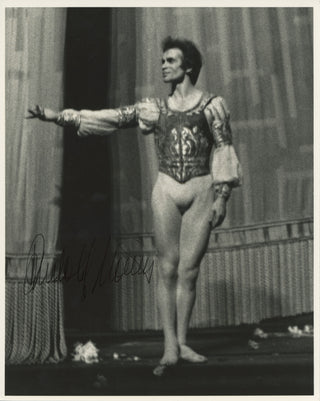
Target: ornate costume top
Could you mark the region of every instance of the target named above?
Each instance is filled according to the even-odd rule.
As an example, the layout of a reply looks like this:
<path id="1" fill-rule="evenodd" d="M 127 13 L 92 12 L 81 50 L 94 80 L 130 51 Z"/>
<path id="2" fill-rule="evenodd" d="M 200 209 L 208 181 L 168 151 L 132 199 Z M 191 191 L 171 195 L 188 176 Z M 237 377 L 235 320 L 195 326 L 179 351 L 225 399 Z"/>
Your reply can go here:
<path id="1" fill-rule="evenodd" d="M 139 126 L 143 134 L 154 133 L 157 153 L 159 161 L 159 170 L 182 184 L 193 177 L 211 173 L 215 184 L 227 183 L 233 187 L 240 185 L 242 176 L 241 168 L 232 143 L 232 137 L 229 120 L 231 115 L 220 115 L 221 103 L 225 104 L 224 99 L 205 92 L 197 103 L 192 109 L 181 112 L 170 108 L 167 101 L 159 98 L 146 98 L 134 105 L 111 109 L 97 111 L 81 110 L 80 113 L 70 109 L 62 111 L 60 119 L 67 124 L 74 119 L 78 123 L 78 136 L 87 136 L 92 134 L 105 135 L 111 133 L 120 128 Z"/>
<path id="2" fill-rule="evenodd" d="M 175 179 L 178 182 L 183 183 L 194 177 L 203 175 L 210 174 L 209 160 L 213 144 L 213 137 L 203 110 L 206 104 L 211 99 L 204 98 L 196 111 L 180 112 L 170 110 L 166 101 L 161 101 L 160 112 L 158 121 L 154 128 L 156 148 L 159 161 L 159 170 Z"/>

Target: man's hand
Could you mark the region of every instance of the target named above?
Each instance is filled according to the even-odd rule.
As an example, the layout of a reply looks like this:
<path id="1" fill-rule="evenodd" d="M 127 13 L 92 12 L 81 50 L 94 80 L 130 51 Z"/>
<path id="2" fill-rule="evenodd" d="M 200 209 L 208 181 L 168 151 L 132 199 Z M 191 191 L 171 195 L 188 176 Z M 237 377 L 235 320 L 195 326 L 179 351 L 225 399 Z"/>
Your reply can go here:
<path id="1" fill-rule="evenodd" d="M 212 228 L 214 228 L 222 224 L 226 215 L 226 201 L 224 197 L 220 196 L 218 196 L 214 202 L 212 208 L 212 218 L 211 220 Z"/>
<path id="2" fill-rule="evenodd" d="M 43 121 L 56 121 L 57 117 L 58 117 L 58 113 L 48 108 L 44 108 L 39 105 L 32 106 L 34 107 L 28 109 L 29 114 L 26 118 L 28 119 L 37 118 Z"/>

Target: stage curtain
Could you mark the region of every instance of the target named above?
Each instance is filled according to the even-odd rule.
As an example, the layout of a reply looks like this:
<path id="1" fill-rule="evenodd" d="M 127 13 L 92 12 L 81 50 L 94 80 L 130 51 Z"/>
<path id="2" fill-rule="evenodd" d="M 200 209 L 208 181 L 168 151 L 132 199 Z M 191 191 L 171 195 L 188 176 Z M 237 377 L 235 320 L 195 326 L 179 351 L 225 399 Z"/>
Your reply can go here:
<path id="1" fill-rule="evenodd" d="M 57 246 L 59 224 L 63 150 L 62 143 L 62 130 L 52 124 L 46 124 L 38 120 L 25 119 L 28 107 L 36 103 L 60 110 L 63 104 L 63 70 L 66 10 L 55 8 L 6 8 L 6 216 L 6 363 L 57 362 L 65 357 L 66 349 L 63 328 L 63 297 L 60 283 L 48 282 L 58 253 Z M 39 279 L 33 289 L 30 284 L 32 277 L 32 268 L 34 273 L 38 273 Z"/>
<path id="2" fill-rule="evenodd" d="M 307 218 L 302 220 L 273 223 L 226 230 L 218 230 L 211 236 L 208 248 L 201 264 L 199 277 L 197 283 L 197 296 L 190 326 L 194 328 L 259 323 L 263 319 L 284 316 L 292 316 L 313 311 L 313 222 Z M 123 276 L 113 288 L 113 327 L 117 330 L 161 329 L 161 323 L 155 295 L 157 285 L 158 263 L 151 237 L 142 233 L 141 235 L 119 236 L 122 246 L 119 255 L 119 271 L 137 271 L 137 265 L 141 268 L 141 274 Z"/>
<path id="3" fill-rule="evenodd" d="M 243 168 L 244 176 L 243 187 L 235 190 L 229 203 L 227 216 L 223 228 L 312 217 L 313 207 L 312 167 L 313 163 L 313 91 L 312 8 L 213 8 L 159 8 L 113 9 L 113 28 L 112 78 L 113 88 L 110 94 L 113 104 L 128 104 L 147 96 L 165 96 L 169 89 L 161 81 L 161 41 L 168 35 L 190 39 L 198 45 L 204 57 L 204 64 L 198 83 L 199 88 L 223 96 L 230 107 L 234 144 Z M 117 177 L 119 220 L 118 228 L 120 233 L 152 232 L 152 216 L 150 210 L 150 197 L 152 186 L 156 178 L 157 166 L 152 136 L 145 136 L 131 130 L 116 137 L 119 161 Z"/>
<path id="4" fill-rule="evenodd" d="M 168 35 L 190 39 L 198 45 L 204 57 L 204 63 L 197 86 L 202 89 L 223 96 L 229 105 L 234 145 L 242 165 L 244 176 L 242 187 L 235 189 L 229 202 L 227 216 L 222 226 L 212 232 L 208 251 L 203 260 L 198 283 L 198 298 L 191 322 L 192 327 L 208 327 L 246 323 L 258 323 L 261 319 L 299 314 L 313 311 L 313 230 L 312 226 L 313 206 L 313 22 L 313 13 L 311 8 L 122 8 L 112 10 L 111 92 L 107 95 L 114 106 L 130 104 L 144 97 L 167 96 L 169 88 L 161 82 L 161 41 Z M 114 328 L 119 330 L 142 329 L 159 329 L 161 325 L 154 297 L 156 286 L 157 262 L 154 246 L 152 216 L 150 204 L 151 193 L 157 174 L 157 166 L 153 135 L 143 136 L 138 130 L 130 129 L 114 134 L 114 153 L 117 164 L 114 175 L 114 190 L 117 239 L 124 251 L 123 266 L 127 266 L 129 255 L 139 258 L 141 265 L 154 272 L 149 282 L 147 274 L 140 277 L 125 277 L 115 286 L 113 294 Z"/>

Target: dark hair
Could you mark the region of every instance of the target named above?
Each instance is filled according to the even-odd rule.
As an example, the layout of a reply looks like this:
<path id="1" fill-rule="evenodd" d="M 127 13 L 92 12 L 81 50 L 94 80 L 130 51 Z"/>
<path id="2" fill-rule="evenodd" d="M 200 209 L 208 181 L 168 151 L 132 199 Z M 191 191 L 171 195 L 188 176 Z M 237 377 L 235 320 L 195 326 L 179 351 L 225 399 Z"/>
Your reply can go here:
<path id="1" fill-rule="evenodd" d="M 177 48 L 181 50 L 183 54 L 183 62 L 182 66 L 184 69 L 191 68 L 190 79 L 193 85 L 196 83 L 202 66 L 202 57 L 200 52 L 196 46 L 193 42 L 185 39 L 178 39 L 180 38 L 173 39 L 170 35 L 163 40 L 162 44 L 162 48 L 163 52 L 173 48 Z"/>

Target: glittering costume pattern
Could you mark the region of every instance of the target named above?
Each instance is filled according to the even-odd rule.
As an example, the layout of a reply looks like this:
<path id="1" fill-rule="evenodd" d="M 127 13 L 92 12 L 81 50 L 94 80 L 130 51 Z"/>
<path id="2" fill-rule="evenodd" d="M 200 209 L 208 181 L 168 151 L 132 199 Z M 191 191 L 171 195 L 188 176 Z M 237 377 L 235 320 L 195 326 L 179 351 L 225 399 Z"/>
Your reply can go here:
<path id="1" fill-rule="evenodd" d="M 77 111 L 71 109 L 67 109 L 59 113 L 56 123 L 61 126 L 65 127 L 68 126 L 72 127 L 79 128 L 81 120 L 80 113 Z"/>
<path id="2" fill-rule="evenodd" d="M 127 107 L 122 107 L 118 109 L 117 108 L 118 114 L 118 122 L 119 128 L 126 127 L 135 126 L 137 122 L 136 119 L 136 108 L 133 106 L 125 106 Z"/>
<path id="3" fill-rule="evenodd" d="M 191 113 L 183 112 L 161 112 L 158 123 L 155 130 L 155 135 L 156 147 L 159 160 L 159 170 L 175 179 L 178 182 L 183 183 L 194 177 L 209 174 L 210 172 L 209 162 L 211 151 L 213 144 L 213 138 L 203 110 Z"/>
<path id="4" fill-rule="evenodd" d="M 81 115 L 81 122 L 78 132 L 78 136 L 97 135 L 108 135 L 119 129 L 138 126 L 144 135 L 154 133 L 157 154 L 159 162 L 159 170 L 170 176 L 178 182 L 183 183 L 194 177 L 211 174 L 214 185 L 227 182 L 231 182 L 233 187 L 241 184 L 241 167 L 231 143 L 232 139 L 228 115 L 221 114 L 221 107 L 228 108 L 222 104 L 223 99 L 209 93 L 203 93 L 197 104 L 192 109 L 181 112 L 171 109 L 167 104 L 168 99 L 154 98 L 145 98 L 136 104 L 117 108 L 93 111 L 89 110 L 81 110 L 79 115 L 75 110 L 66 110 L 59 117 L 60 125 L 79 125 Z M 222 191 L 221 196 L 228 197 L 227 191 Z"/>
<path id="5" fill-rule="evenodd" d="M 229 118 L 224 121 L 217 120 L 212 123 L 212 131 L 214 139 L 215 144 L 216 148 L 227 144 L 232 144 L 232 134 L 230 125 L 229 120 Z"/>

